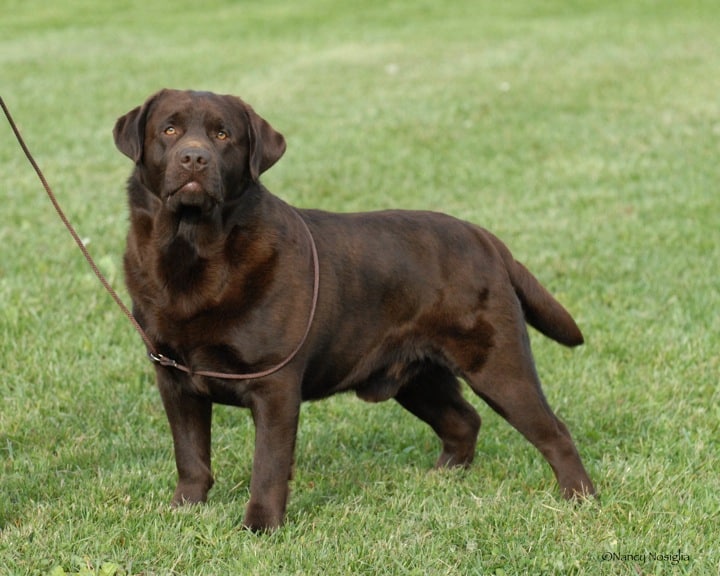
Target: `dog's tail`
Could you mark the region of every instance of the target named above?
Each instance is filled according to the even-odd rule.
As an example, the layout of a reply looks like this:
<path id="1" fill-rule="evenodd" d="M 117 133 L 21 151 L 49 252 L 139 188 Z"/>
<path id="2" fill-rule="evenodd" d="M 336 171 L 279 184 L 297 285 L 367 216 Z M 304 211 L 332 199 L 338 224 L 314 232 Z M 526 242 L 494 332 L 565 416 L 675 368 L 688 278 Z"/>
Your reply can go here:
<path id="1" fill-rule="evenodd" d="M 529 324 L 546 336 L 568 347 L 574 347 L 583 344 L 584 338 L 580 329 L 570 314 L 534 276 L 524 265 L 514 259 L 509 249 L 497 238 L 490 234 L 494 244 L 503 259 L 512 284 L 522 305 L 526 320 Z"/>

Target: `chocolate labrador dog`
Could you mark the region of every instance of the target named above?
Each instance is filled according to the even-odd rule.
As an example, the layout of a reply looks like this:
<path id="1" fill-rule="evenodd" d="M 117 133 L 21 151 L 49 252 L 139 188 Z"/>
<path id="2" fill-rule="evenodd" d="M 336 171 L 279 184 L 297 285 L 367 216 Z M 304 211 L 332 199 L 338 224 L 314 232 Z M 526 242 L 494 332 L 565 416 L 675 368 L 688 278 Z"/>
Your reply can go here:
<path id="1" fill-rule="evenodd" d="M 179 481 L 172 500 L 175 505 L 205 501 L 213 482 L 211 470 L 211 411 L 214 402 L 250 408 L 256 429 L 251 494 L 243 524 L 254 531 L 279 527 L 285 514 L 301 402 L 351 390 L 370 403 L 392 399 L 431 426 L 443 444 L 436 467 L 468 466 L 474 457 L 481 417 L 462 395 L 458 377 L 528 439 L 548 461 L 566 498 L 591 496 L 595 491 L 566 426 L 555 416 L 543 395 L 531 352 L 526 323 L 565 346 L 578 346 L 584 339 L 573 318 L 493 234 L 477 226 L 439 213 L 406 211 L 342 214 L 293 208 L 267 190 L 258 178 L 285 153 L 285 138 L 239 98 L 205 92 L 163 90 L 117 120 L 114 130 L 115 145 L 136 164 L 129 180 L 130 227 L 123 265 L 136 317 L 157 349 L 157 381 L 172 432 Z"/>

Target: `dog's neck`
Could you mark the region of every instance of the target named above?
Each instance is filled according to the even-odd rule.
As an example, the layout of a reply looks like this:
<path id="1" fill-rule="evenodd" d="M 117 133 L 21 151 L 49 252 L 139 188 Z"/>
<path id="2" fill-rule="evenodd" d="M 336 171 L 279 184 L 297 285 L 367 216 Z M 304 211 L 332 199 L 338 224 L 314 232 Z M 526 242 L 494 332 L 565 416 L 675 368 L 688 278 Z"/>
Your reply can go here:
<path id="1" fill-rule="evenodd" d="M 130 194 L 131 232 L 128 238 L 141 240 L 128 245 L 128 257 L 138 259 L 156 272 L 151 277 L 157 278 L 156 295 L 183 316 L 189 316 L 204 307 L 225 289 L 233 272 L 229 267 L 241 265 L 245 261 L 255 260 L 264 249 L 255 241 L 258 218 L 266 193 L 260 185 L 249 187 L 235 199 L 198 218 L 193 214 L 180 214 L 167 210 L 159 198 L 149 193 L 141 194 L 136 190 Z"/>

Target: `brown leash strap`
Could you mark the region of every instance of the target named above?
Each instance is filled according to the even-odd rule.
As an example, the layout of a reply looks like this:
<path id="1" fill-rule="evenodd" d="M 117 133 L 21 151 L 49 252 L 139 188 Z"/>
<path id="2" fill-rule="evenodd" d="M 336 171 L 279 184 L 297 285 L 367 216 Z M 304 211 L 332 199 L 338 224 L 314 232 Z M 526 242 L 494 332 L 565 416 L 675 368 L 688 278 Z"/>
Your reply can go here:
<path id="1" fill-rule="evenodd" d="M 268 376 L 280 370 L 293 360 L 304 344 L 310 331 L 316 311 L 319 292 L 319 259 L 315 240 L 307 224 L 297 211 L 295 212 L 307 233 L 311 247 L 314 273 L 312 304 L 306 328 L 300 342 L 286 358 L 276 365 L 266 370 L 253 373 L 237 374 L 209 371 L 196 371 L 169 358 L 157 352 L 153 343 L 132 313 L 120 298 L 99 269 L 89 252 L 62 209 L 56 197 L 39 167 L 24 141 L 2 97 L 0 95 L 0 105 L 24 153 L 44 187 L 46 193 L 58 215 L 82 253 L 94 273 L 105 289 L 142 338 L 148 350 L 148 356 L 155 364 L 176 369 L 191 375 L 197 375 L 224 379 L 241 380 L 256 379 Z"/>
<path id="2" fill-rule="evenodd" d="M 24 141 L 2 97 L 0 97 L 0 104 L 11 127 L 25 155 L 34 169 L 57 213 L 60 218 L 84 256 L 94 273 L 121 310 L 127 317 L 133 325 L 144 341 L 149 350 L 153 350 L 154 346 L 137 321 L 132 314 L 100 271 L 77 233 L 72 226 L 58 202 L 52 190 Z"/>

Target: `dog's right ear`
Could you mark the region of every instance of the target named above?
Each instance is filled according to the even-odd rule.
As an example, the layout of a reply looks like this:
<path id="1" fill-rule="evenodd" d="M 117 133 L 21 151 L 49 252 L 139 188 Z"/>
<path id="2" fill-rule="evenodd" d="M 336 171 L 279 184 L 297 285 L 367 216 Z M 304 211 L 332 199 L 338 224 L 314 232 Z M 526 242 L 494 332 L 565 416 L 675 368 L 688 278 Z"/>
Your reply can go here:
<path id="1" fill-rule="evenodd" d="M 152 96 L 143 104 L 135 108 L 117 120 L 113 130 L 115 145 L 120 151 L 131 159 L 137 164 L 141 162 L 143 153 L 145 134 L 145 126 L 148 113 L 154 102 L 164 91 L 160 91 Z"/>

